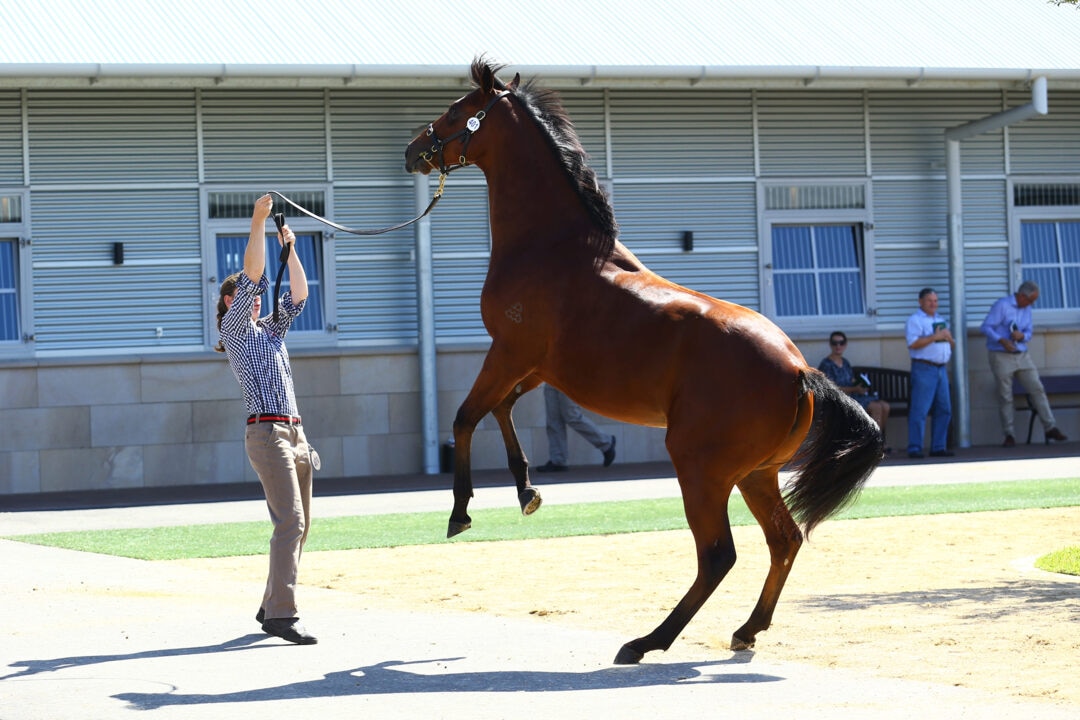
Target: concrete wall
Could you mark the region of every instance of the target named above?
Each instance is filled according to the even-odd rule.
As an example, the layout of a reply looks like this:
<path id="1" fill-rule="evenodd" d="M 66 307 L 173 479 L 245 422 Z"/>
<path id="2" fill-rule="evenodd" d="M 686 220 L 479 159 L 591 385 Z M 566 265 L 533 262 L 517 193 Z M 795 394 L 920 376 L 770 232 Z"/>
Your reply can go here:
<path id="1" fill-rule="evenodd" d="M 0 436 L 0 495 L 8 494 L 257 481 L 243 450 L 244 411 L 239 388 L 222 356 L 208 353 L 196 356 L 146 356 L 127 359 L 10 361 L 0 366 L 0 402 L 7 422 Z M 307 435 L 323 459 L 322 478 L 415 473 L 423 471 L 418 362 L 414 352 L 299 352 L 292 357 L 299 403 Z M 448 439 L 454 415 L 469 389 L 484 358 L 482 349 L 440 351 L 438 365 L 440 442 Z M 973 444 L 997 444 L 1001 435 L 982 335 L 969 333 Z M 602 430 L 618 437 L 618 463 L 665 460 L 664 429 L 637 427 L 592 415 Z M 1077 373 L 1080 354 L 1080 331 L 1042 331 L 1031 342 L 1031 351 L 1043 374 Z M 542 393 L 538 389 L 521 399 L 515 409 L 515 421 L 524 450 L 534 465 L 548 460 Z M 863 338 L 850 334 L 847 357 L 854 363 L 907 369 L 910 365 L 902 336 Z M 505 467 L 505 455 L 498 427 L 490 415 L 481 422 L 474 437 L 473 462 L 476 469 Z M 601 454 L 574 432 L 570 432 L 571 464 L 599 464 Z M 1058 425 L 1067 436 L 1080 439 L 1080 410 L 1057 410 Z M 815 366 L 828 352 L 826 338 L 797 341 L 809 363 Z M 893 418 L 886 429 L 889 443 L 899 451 L 907 444 L 906 418 Z M 1021 442 L 1026 432 L 1027 413 L 1017 413 L 1017 434 Z M 1042 442 L 1041 428 L 1035 428 L 1034 442 Z"/>

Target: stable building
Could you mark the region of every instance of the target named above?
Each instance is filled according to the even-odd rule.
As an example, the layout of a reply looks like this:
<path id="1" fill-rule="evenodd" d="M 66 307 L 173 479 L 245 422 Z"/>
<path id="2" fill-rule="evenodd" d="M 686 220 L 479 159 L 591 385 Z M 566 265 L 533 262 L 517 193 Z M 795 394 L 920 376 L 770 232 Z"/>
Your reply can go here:
<path id="1" fill-rule="evenodd" d="M 100 2 L 92 10 L 56 1 L 21 9 L 0 52 L 0 404 L 9 423 L 0 443 L 0 495 L 256 481 L 244 455 L 242 396 L 216 344 L 215 307 L 219 282 L 239 269 L 253 200 L 271 189 L 346 227 L 369 229 L 392 226 L 423 211 L 438 181 L 404 172 L 403 148 L 466 89 L 469 62 L 483 52 L 560 93 L 615 209 L 623 242 L 658 274 L 697 290 L 756 309 L 780 324 L 816 367 L 833 329 L 847 332 L 856 364 L 908 368 L 903 327 L 922 287 L 934 286 L 960 340 L 954 362 L 954 443 L 963 446 L 1000 442 L 991 378 L 978 325 L 993 301 L 1031 278 L 1042 287 L 1032 351 L 1044 374 L 1076 372 L 1080 337 L 1080 11 L 1035 0 L 863 3 L 687 2 L 682 10 L 593 6 L 521 10 L 508 27 L 482 2 L 447 8 L 405 0 L 373 12 L 338 0 L 307 7 L 270 0 L 254 18 L 247 4 L 183 0 L 130 13 L 128 3 Z M 485 181 L 475 168 L 454 171 L 434 212 L 416 225 L 372 237 L 347 234 L 285 207 L 312 284 L 308 308 L 288 335 L 299 404 L 326 478 L 439 472 L 439 450 L 488 347 L 478 305 L 489 253 Z M 618 438 L 619 462 L 666 460 L 663 430 L 596 420 Z M 537 392 L 519 402 L 514 415 L 526 454 L 536 463 L 546 459 L 542 399 Z M 490 417 L 477 428 L 472 457 L 475 468 L 502 468 L 506 453 Z M 1064 408 L 1057 417 L 1065 434 L 1080 437 L 1080 412 Z M 598 462 L 591 447 L 572 436 L 573 464 Z M 902 447 L 907 424 L 899 417 L 889 425 L 890 444 Z"/>

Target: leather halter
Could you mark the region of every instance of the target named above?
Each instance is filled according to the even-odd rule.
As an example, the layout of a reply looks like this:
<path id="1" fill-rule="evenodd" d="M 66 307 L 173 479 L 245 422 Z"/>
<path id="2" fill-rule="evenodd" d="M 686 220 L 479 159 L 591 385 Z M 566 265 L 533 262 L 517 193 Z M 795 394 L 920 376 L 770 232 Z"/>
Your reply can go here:
<path id="1" fill-rule="evenodd" d="M 466 154 L 469 143 L 474 133 L 478 131 L 482 121 L 493 106 L 504 97 L 510 94 L 510 90 L 503 90 L 494 96 L 485 107 L 467 120 L 464 127 L 452 135 L 444 139 L 439 138 L 434 128 L 433 124 L 429 124 L 425 134 L 433 138 L 433 143 L 429 151 L 420 153 L 420 158 L 428 162 L 431 167 L 437 169 L 443 174 L 447 174 L 454 169 L 468 165 Z M 446 164 L 444 149 L 450 143 L 463 137 L 462 148 L 456 165 L 450 165 Z M 438 155 L 438 166 L 434 163 L 433 158 Z"/>
<path id="2" fill-rule="evenodd" d="M 420 157 L 440 172 L 439 185 L 428 207 L 419 215 L 412 219 L 392 226 L 371 230 L 353 228 L 336 223 L 305 208 L 278 191 L 270 190 L 268 192 L 303 214 L 339 231 L 360 236 L 378 235 L 403 228 L 413 224 L 429 214 L 442 197 L 447 175 L 453 170 L 467 165 L 466 152 L 469 142 L 492 106 L 506 95 L 510 94 L 510 90 L 503 90 L 490 100 L 483 109 L 468 119 L 464 128 L 446 139 L 439 139 L 432 124 L 428 124 L 426 134 L 434 139 L 431 149 L 420 153 Z M 456 165 L 446 165 L 443 149 L 449 143 L 464 136 L 462 150 Z M 287 259 L 287 248 L 282 248 L 282 269 Z M 283 214 L 280 218 L 274 216 L 280 232 L 284 219 Z M 439 165 L 434 164 L 431 159 L 438 153 Z M 275 290 L 275 314 L 277 292 Z"/>

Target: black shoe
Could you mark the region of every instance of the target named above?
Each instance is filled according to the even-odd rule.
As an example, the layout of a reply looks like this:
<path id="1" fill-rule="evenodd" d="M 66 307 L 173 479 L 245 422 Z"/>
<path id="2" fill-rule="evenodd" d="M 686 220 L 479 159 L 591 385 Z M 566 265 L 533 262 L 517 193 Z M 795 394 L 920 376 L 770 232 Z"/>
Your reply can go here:
<path id="1" fill-rule="evenodd" d="M 273 618 L 265 620 L 262 625 L 263 631 L 271 635 L 276 636 L 293 643 L 303 645 L 317 644 L 317 638 L 307 633 L 297 618 Z"/>
<path id="2" fill-rule="evenodd" d="M 1010 434 L 1007 434 L 1004 439 L 1002 447 L 1006 448 L 1010 448 L 1015 447 L 1016 444 L 1014 436 Z"/>
<path id="3" fill-rule="evenodd" d="M 255 617 L 256 621 L 261 625 L 265 619 L 265 611 L 263 607 L 260 607 Z"/>
<path id="4" fill-rule="evenodd" d="M 555 464 L 549 460 L 546 464 L 538 467 L 536 471 L 540 473 L 563 472 L 568 471 L 568 465 L 563 465 Z"/>
<path id="5" fill-rule="evenodd" d="M 929 453 L 930 457 L 940 458 L 941 457 L 951 457 L 956 456 L 954 452 L 947 450 L 937 450 Z"/>
<path id="6" fill-rule="evenodd" d="M 1046 444 L 1050 444 L 1051 441 L 1058 442 L 1066 442 L 1068 439 L 1060 430 L 1055 427 L 1045 431 Z"/>
<path id="7" fill-rule="evenodd" d="M 922 452 L 916 451 L 909 451 L 907 455 L 909 459 L 922 459 L 926 456 Z"/>
<path id="8" fill-rule="evenodd" d="M 616 453 L 615 450 L 616 438 L 612 435 L 610 447 L 603 452 L 603 467 L 609 467 L 614 462 Z"/>

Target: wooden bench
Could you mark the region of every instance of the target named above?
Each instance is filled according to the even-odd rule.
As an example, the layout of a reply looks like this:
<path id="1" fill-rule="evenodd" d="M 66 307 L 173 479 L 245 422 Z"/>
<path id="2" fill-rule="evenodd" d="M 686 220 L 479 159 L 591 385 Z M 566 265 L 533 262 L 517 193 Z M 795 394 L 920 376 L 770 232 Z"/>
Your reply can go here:
<path id="1" fill-rule="evenodd" d="M 1080 374 L 1069 375 L 1041 376 L 1041 380 L 1051 405 L 1052 409 L 1080 409 Z M 1013 380 L 1013 387 L 1014 401 L 1023 400 L 1024 404 L 1015 408 L 1020 411 L 1028 411 L 1030 415 L 1027 437 L 1027 444 L 1031 444 L 1034 423 L 1037 415 L 1032 405 L 1031 400 L 1026 390 L 1014 375 Z M 1073 395 L 1073 399 L 1063 401 L 1050 399 L 1056 395 Z"/>
<path id="2" fill-rule="evenodd" d="M 890 404 L 890 416 L 907 416 L 909 411 L 911 382 L 909 371 L 887 368 L 860 366 L 853 367 L 855 374 L 865 374 L 870 381 L 871 387 L 871 392 L 877 392 L 879 398 Z"/>

